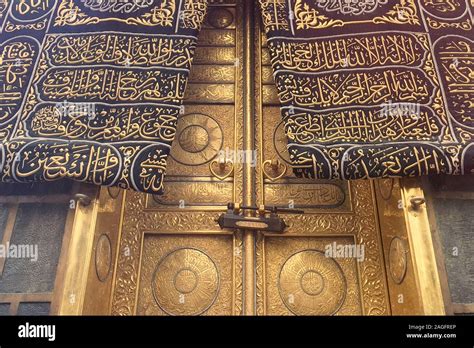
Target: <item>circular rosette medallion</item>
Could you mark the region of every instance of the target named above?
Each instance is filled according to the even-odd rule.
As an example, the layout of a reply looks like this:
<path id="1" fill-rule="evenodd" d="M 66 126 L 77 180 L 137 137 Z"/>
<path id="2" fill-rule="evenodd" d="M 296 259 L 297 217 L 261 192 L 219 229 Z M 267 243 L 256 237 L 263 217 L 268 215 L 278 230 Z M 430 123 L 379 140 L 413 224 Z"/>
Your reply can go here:
<path id="1" fill-rule="evenodd" d="M 234 16 L 232 12 L 225 8 L 212 8 L 209 13 L 208 17 L 207 18 L 208 23 L 215 28 L 219 29 L 223 29 L 229 27 L 234 21 Z"/>
<path id="2" fill-rule="evenodd" d="M 346 291 L 346 281 L 342 270 L 338 263 L 331 258 L 325 256 L 322 252 L 315 250 L 304 250 L 289 257 L 285 262 L 281 269 L 279 279 L 279 289 L 281 298 L 288 309 L 293 313 L 297 315 L 333 315 L 338 311 L 344 302 Z"/>
<path id="3" fill-rule="evenodd" d="M 203 252 L 195 249 L 186 248 L 174 251 L 164 257 L 156 267 L 152 280 L 152 287 L 154 299 L 161 309 L 168 314 L 173 315 L 198 315 L 204 313 L 214 302 L 217 296 L 219 287 L 219 277 L 217 267 L 210 257 Z"/>
<path id="4" fill-rule="evenodd" d="M 207 163 L 217 156 L 223 144 L 223 132 L 219 125 L 214 119 L 209 116 L 201 114 L 190 114 L 179 118 L 176 139 L 172 146 L 171 155 L 176 161 L 182 164 L 195 166 Z"/>

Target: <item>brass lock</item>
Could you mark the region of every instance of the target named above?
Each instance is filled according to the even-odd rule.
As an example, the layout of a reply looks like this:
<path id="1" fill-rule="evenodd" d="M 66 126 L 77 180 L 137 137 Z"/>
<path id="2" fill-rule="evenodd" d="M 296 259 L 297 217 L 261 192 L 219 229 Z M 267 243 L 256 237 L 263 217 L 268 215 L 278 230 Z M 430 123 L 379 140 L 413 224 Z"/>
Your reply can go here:
<path id="1" fill-rule="evenodd" d="M 293 214 L 304 214 L 304 211 L 300 210 L 284 208 L 262 206 L 256 207 L 242 206 L 238 203 L 228 203 L 227 208 L 227 212 L 221 215 L 216 221 L 222 229 L 226 228 L 233 229 L 246 229 L 263 231 L 281 233 L 285 230 L 287 226 L 282 218 L 278 216 L 278 212 Z M 244 210 L 249 210 L 258 212 L 258 216 L 244 216 Z"/>

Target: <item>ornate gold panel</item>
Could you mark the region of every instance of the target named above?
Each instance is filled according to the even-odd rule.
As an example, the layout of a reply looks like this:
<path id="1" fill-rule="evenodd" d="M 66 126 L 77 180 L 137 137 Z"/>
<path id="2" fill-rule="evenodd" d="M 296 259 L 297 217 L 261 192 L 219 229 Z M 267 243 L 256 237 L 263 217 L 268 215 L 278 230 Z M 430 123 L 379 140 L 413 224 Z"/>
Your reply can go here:
<path id="1" fill-rule="evenodd" d="M 242 38 L 242 28 L 235 25 L 240 19 L 236 14 L 237 8 L 228 6 L 211 6 L 203 29 L 200 34 L 199 50 L 196 54 L 185 98 L 186 101 L 179 122 L 168 165 L 165 195 L 147 198 L 146 209 L 170 211 L 179 209 L 183 211 L 196 209 L 210 211 L 223 209 L 228 202 L 236 201 L 242 185 L 242 171 L 241 164 L 231 162 L 222 167 L 216 162 L 222 152 L 241 148 L 242 136 L 242 119 L 239 110 L 242 106 L 242 84 L 237 84 L 237 79 L 241 76 L 242 64 L 235 64 L 236 61 L 243 61 L 240 47 Z"/>
<path id="2" fill-rule="evenodd" d="M 111 313 L 117 315 L 150 314 L 169 314 L 173 315 L 186 314 L 240 314 L 242 303 L 242 283 L 240 275 L 242 271 L 242 237 L 240 233 L 222 233 L 216 223 L 219 212 L 192 211 L 184 213 L 177 211 L 152 211 L 145 209 L 146 195 L 135 192 L 127 192 L 123 216 L 122 231 L 118 248 L 114 282 L 111 301 Z"/>
<path id="3" fill-rule="evenodd" d="M 271 59 L 269 49 L 262 45 L 261 52 L 261 62 L 263 66 L 270 66 L 271 64 Z M 266 40 L 264 35 L 262 35 L 263 39 Z"/>
<path id="4" fill-rule="evenodd" d="M 398 183 L 363 181 L 313 180 L 295 177 L 291 168 L 277 94 L 270 65 L 270 57 L 258 25 L 253 22 L 252 12 L 256 10 L 250 1 L 211 1 L 209 14 L 202 30 L 186 95 L 168 165 L 164 195 L 154 196 L 128 191 L 118 198 L 115 192 L 101 191 L 100 200 L 103 211 L 99 216 L 88 283 L 88 296 L 85 304 L 86 312 L 91 314 L 108 313 L 116 315 L 358 315 L 416 314 L 421 312 L 403 209 L 398 209 L 401 189 Z M 216 220 L 230 202 L 302 209 L 304 214 L 280 214 L 288 226 L 283 235 L 241 230 L 220 230 Z M 361 258 L 326 255 L 328 247 L 338 245 L 364 247 Z M 253 151 L 255 163 L 251 164 L 234 155 L 245 150 Z M 114 219 L 115 231 L 103 231 L 105 218 Z M 111 301 L 94 304 L 95 290 Z M 222 151 L 226 154 L 225 161 L 219 161 Z M 404 303 L 398 303 L 400 294 L 404 295 Z M 249 34 L 252 27 L 256 29 L 253 37 Z"/>
<path id="5" fill-rule="evenodd" d="M 188 86 L 185 97 L 185 102 L 192 103 L 206 102 L 211 103 L 231 104 L 234 100 L 234 96 L 235 92 L 234 85 L 230 84 L 214 84 L 194 83 L 190 83 Z"/>
<path id="6" fill-rule="evenodd" d="M 190 77 L 190 81 L 201 81 L 221 83 L 233 83 L 235 78 L 235 70 L 234 66 L 223 66 L 203 65 L 199 65 L 194 68 L 191 72 Z"/>
<path id="7" fill-rule="evenodd" d="M 182 209 L 192 209 L 221 210 L 233 197 L 233 184 L 231 180 L 219 181 L 214 181 L 205 179 L 201 180 L 195 180 L 191 182 L 186 182 L 181 177 L 175 181 L 171 179 L 167 181 L 167 185 L 166 194 L 159 196 L 147 196 L 146 209 L 157 210 L 176 210 L 176 207 L 182 206 Z M 186 197 L 185 201 L 180 197 Z"/>
<path id="8" fill-rule="evenodd" d="M 273 105 L 278 106 L 279 104 L 278 93 L 275 85 L 263 85 L 262 88 L 263 100 L 263 104 L 266 105 Z"/>
<path id="9" fill-rule="evenodd" d="M 291 238 L 265 235 L 259 238 L 257 253 L 257 263 L 262 264 L 260 276 L 264 281 L 258 294 L 258 314 L 275 315 L 362 315 L 360 288 L 360 282 L 358 278 L 357 263 L 355 259 L 342 258 L 338 259 L 326 257 L 325 252 L 325 246 L 332 243 L 345 244 L 354 244 L 353 236 L 329 237 L 295 237 Z"/>
<path id="10" fill-rule="evenodd" d="M 220 212 L 225 211 L 227 202 L 239 201 L 242 194 L 242 164 L 229 161 L 222 166 L 218 162 L 221 151 L 241 149 L 243 140 L 242 111 L 242 65 L 236 62 L 243 62 L 242 43 L 241 6 L 215 6 L 211 3 L 208 17 L 200 36 L 200 44 L 195 56 L 193 67 L 168 165 L 164 194 L 160 196 L 145 195 L 135 192 L 126 192 L 110 306 L 110 313 L 117 315 L 214 315 L 218 314 L 237 315 L 242 314 L 242 233 L 230 231 L 222 232 L 216 222 Z"/>
<path id="11" fill-rule="evenodd" d="M 287 207 L 292 203 L 299 208 L 303 206 L 307 209 L 326 208 L 332 208 L 344 206 L 348 209 L 350 204 L 350 200 L 346 198 L 346 193 L 343 187 L 333 182 L 323 182 L 311 185 L 299 179 L 295 179 L 284 182 L 269 183 L 264 185 L 265 204 L 273 206 Z"/>
<path id="12" fill-rule="evenodd" d="M 262 69 L 262 83 L 268 85 L 274 85 L 273 71 L 271 67 L 272 66 L 263 66 Z"/>
<path id="13" fill-rule="evenodd" d="M 199 40 L 200 40 L 200 45 L 205 46 L 222 45 L 234 47 L 236 43 L 236 38 L 234 30 L 223 30 L 217 31 L 206 29 L 202 29 Z"/>
<path id="14" fill-rule="evenodd" d="M 235 47 L 202 47 L 200 46 L 196 48 L 194 59 L 194 64 L 224 64 L 231 65 L 235 64 L 236 59 L 235 54 Z"/>
<path id="15" fill-rule="evenodd" d="M 137 310 L 138 315 L 199 315 L 204 313 L 210 315 L 229 315 L 234 314 L 233 303 L 234 290 L 233 285 L 234 262 L 228 262 L 234 258 L 233 234 L 214 236 L 166 235 L 146 234 L 144 238 L 140 274 L 140 281 Z"/>
<path id="16" fill-rule="evenodd" d="M 206 28 L 229 29 L 236 29 L 236 10 L 234 7 L 226 6 L 218 7 L 220 6 L 211 6 L 208 11 L 208 15 L 207 20 L 203 27 Z M 235 1 L 229 1 L 225 2 L 221 1 L 214 1 L 214 3 L 227 4 L 235 4 Z"/>
<path id="17" fill-rule="evenodd" d="M 92 252 L 87 284 L 86 294 L 83 307 L 83 314 L 91 315 L 108 313 L 109 309 L 109 301 L 104 301 L 103 299 L 108 299 L 113 287 L 113 273 L 116 261 L 117 245 L 119 241 L 119 234 L 117 233 L 121 227 L 122 208 L 124 200 L 124 191 L 118 188 L 111 188 L 101 187 L 98 203 L 98 215 L 95 224 L 94 246 Z M 74 297 L 68 297 L 69 304 L 73 304 Z"/>
<path id="18" fill-rule="evenodd" d="M 323 251 L 334 241 L 341 237 L 349 237 L 351 240 L 343 240 L 336 242 L 345 246 L 363 246 L 364 261 L 357 262 L 350 257 L 332 260 L 339 263 L 351 260 L 356 263 L 357 276 L 346 277 L 347 283 L 355 283 L 359 279 L 360 290 L 359 297 L 361 304 L 361 313 L 367 315 L 387 315 L 391 313 L 386 276 L 384 265 L 384 258 L 380 232 L 378 226 L 373 193 L 372 182 L 366 181 L 358 181 L 350 185 L 353 211 L 348 213 L 340 212 L 329 213 L 323 209 L 305 209 L 305 215 L 283 215 L 288 227 L 284 236 L 279 238 L 288 240 L 280 244 L 278 253 L 285 255 L 293 251 L 291 240 L 301 238 L 304 242 L 304 249 Z M 257 241 L 257 308 L 259 315 L 270 314 L 265 303 L 268 291 L 280 281 L 278 277 L 268 278 L 267 273 L 267 267 L 279 267 L 275 265 L 267 266 L 265 250 L 271 250 L 267 244 L 272 243 L 272 237 L 261 234 Z M 354 307 L 349 307 L 353 309 L 342 312 L 337 311 L 333 314 L 358 314 Z M 314 301 L 320 297 L 319 293 L 314 296 Z M 280 313 L 284 312 L 283 308 L 278 306 Z M 349 296 L 349 287 L 345 292 Z M 332 237 L 326 240 L 321 237 Z M 302 273 L 304 266 L 300 264 Z M 301 314 L 298 312 L 291 312 L 295 314 Z M 318 244 L 321 240 L 323 244 Z"/>

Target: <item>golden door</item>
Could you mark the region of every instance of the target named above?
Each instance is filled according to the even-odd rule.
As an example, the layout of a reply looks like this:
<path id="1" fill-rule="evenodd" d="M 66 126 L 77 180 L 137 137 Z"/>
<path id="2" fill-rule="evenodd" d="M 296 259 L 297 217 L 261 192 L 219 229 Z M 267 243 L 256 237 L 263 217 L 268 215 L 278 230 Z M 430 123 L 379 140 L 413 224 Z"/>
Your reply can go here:
<path id="1" fill-rule="evenodd" d="M 95 209 L 94 232 L 82 256 L 88 270 L 82 287 L 74 293 L 83 294 L 79 312 L 86 314 L 145 315 L 379 315 L 424 313 L 413 255 L 415 241 L 410 239 L 407 213 L 416 211 L 419 197 L 408 197 L 399 180 L 363 181 L 352 182 L 299 179 L 294 176 L 290 166 L 269 57 L 256 6 L 248 1 L 211 1 L 207 22 L 201 32 L 187 95 L 168 166 L 164 196 L 153 196 L 130 191 L 102 188 Z M 249 230 L 221 230 L 216 221 L 230 201 L 250 206 L 264 205 L 303 210 L 304 214 L 278 213 L 288 226 L 284 233 Z M 353 246 L 354 257 L 336 253 L 340 247 Z M 67 306 L 72 304 L 66 290 L 62 313 L 68 313 Z M 333 257 L 327 257 L 327 248 L 333 248 Z"/>

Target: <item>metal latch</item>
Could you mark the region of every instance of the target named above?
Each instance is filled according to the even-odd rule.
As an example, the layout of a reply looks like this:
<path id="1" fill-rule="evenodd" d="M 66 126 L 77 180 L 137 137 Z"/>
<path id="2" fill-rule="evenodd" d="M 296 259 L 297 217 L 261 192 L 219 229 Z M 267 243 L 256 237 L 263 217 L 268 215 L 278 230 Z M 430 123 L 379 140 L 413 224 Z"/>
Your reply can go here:
<path id="1" fill-rule="evenodd" d="M 282 218 L 278 217 L 278 213 L 295 214 L 304 214 L 304 211 L 300 210 L 286 208 L 262 206 L 258 207 L 241 206 L 239 203 L 229 203 L 227 206 L 227 212 L 220 215 L 217 221 L 221 229 L 227 228 L 234 229 L 247 229 L 282 233 L 287 226 Z M 258 212 L 258 216 L 255 217 L 243 215 L 245 210 L 252 210 Z"/>

